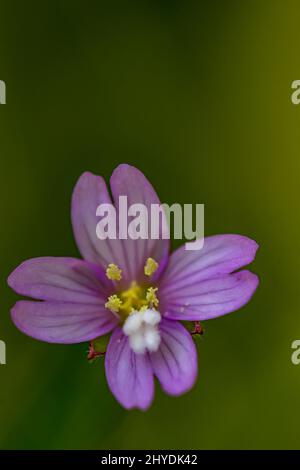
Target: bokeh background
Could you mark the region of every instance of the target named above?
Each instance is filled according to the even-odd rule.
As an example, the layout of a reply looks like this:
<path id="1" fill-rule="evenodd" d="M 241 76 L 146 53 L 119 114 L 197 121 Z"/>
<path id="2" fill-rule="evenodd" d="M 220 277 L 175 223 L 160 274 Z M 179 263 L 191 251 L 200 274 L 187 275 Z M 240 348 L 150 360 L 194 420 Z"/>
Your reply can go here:
<path id="1" fill-rule="evenodd" d="M 300 108 L 291 103 L 291 82 L 300 78 L 300 6 L 298 0 L 204 1 L 155 0 L 129 1 L 28 0 L 24 1 L 0 0 L 0 78 L 7 83 L 7 104 L 0 107 L 0 202 L 1 208 L 0 263 L 0 338 L 7 343 L 7 365 L 0 366 L 0 447 L 6 449 L 180 449 L 299 448 L 300 394 L 300 368 L 291 363 L 291 342 L 300 338 L 300 227 L 299 214 Z M 108 391 L 102 360 L 92 366 L 85 360 L 87 344 L 67 346 L 42 343 L 22 335 L 10 322 L 9 309 L 18 298 L 6 285 L 7 275 L 24 259 L 43 255 L 78 256 L 70 225 L 70 199 L 73 185 L 85 169 L 109 177 L 114 167 L 123 162 L 136 165 L 150 178 L 164 203 L 205 203 L 206 234 L 241 233 L 256 239 L 262 245 L 252 269 L 260 275 L 261 285 L 251 302 L 239 312 L 205 323 L 206 333 L 198 345 L 200 366 L 199 381 L 191 392 L 179 398 L 167 397 L 157 386 L 155 403 L 147 413 L 123 410 Z"/>

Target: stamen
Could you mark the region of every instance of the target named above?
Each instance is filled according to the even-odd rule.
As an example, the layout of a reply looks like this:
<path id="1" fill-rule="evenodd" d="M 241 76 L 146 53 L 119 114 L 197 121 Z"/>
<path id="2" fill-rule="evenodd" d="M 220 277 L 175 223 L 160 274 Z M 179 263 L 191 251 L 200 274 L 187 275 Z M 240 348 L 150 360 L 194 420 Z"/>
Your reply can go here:
<path id="1" fill-rule="evenodd" d="M 158 264 L 153 258 L 149 257 L 146 262 L 145 266 L 144 267 L 144 271 L 145 275 L 150 276 L 154 274 L 157 269 L 159 265 Z"/>
<path id="2" fill-rule="evenodd" d="M 122 276 L 122 271 L 116 264 L 110 263 L 107 268 L 106 271 L 106 275 L 108 279 L 117 281 L 121 280 Z"/>
<path id="3" fill-rule="evenodd" d="M 149 287 L 146 294 L 146 300 L 150 306 L 158 307 L 159 301 L 156 295 L 158 288 Z"/>
<path id="4" fill-rule="evenodd" d="M 123 323 L 132 312 L 135 311 L 143 312 L 149 309 L 154 309 L 158 307 L 159 303 L 157 295 L 158 287 L 146 287 L 138 285 L 134 280 L 130 285 L 128 289 L 109 296 L 104 306 L 114 313 L 118 313 L 121 322 Z"/>
<path id="5" fill-rule="evenodd" d="M 116 295 L 112 295 L 108 297 L 108 301 L 105 303 L 105 307 L 109 309 L 111 312 L 116 313 L 118 312 L 122 305 L 122 302 L 120 298 Z"/>

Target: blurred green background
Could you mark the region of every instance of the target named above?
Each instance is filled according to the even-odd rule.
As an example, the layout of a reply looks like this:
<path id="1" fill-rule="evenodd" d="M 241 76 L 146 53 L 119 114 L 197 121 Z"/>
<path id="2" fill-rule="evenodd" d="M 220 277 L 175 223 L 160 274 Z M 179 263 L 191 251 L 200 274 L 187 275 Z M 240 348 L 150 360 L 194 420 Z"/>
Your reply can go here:
<path id="1" fill-rule="evenodd" d="M 7 343 L 7 365 L 0 366 L 0 447 L 10 449 L 134 449 L 299 448 L 300 393 L 300 368 L 291 363 L 291 342 L 300 338 L 300 223 L 299 219 L 300 107 L 291 104 L 291 82 L 300 78 L 300 6 L 298 0 L 206 1 L 151 0 L 137 1 L 20 1 L 0 0 L 0 78 L 7 83 L 7 104 L 0 107 L 0 194 L 1 214 L 0 297 L 1 301 L 0 338 Z M 239 312 L 205 323 L 206 332 L 199 344 L 199 381 L 191 392 L 179 398 L 165 396 L 157 386 L 155 402 L 147 413 L 123 410 L 108 391 L 102 361 L 92 365 L 85 360 L 87 345 L 64 346 L 41 343 L 21 334 L 10 321 L 9 310 L 18 297 L 7 286 L 6 277 L 23 259 L 39 256 L 78 256 L 70 225 L 70 197 L 77 178 L 85 169 L 109 178 L 114 167 L 123 162 L 136 165 L 150 178 L 164 203 L 205 203 L 206 234 L 241 233 L 256 239 L 262 245 L 252 269 L 260 275 L 261 284 L 251 303 Z"/>

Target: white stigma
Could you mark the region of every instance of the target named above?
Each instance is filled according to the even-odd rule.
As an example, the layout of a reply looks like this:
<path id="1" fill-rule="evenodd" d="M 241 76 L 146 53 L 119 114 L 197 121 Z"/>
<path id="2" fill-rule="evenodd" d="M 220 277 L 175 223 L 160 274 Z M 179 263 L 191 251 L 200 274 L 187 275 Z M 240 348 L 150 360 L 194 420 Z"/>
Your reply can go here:
<path id="1" fill-rule="evenodd" d="M 131 349 L 137 354 L 142 354 L 146 352 L 146 350 L 153 352 L 157 351 L 160 343 L 160 336 L 158 326 L 161 320 L 161 315 L 156 309 L 147 309 L 139 311 L 136 310 L 131 313 L 126 320 L 123 326 L 123 331 L 126 336 L 128 336 Z"/>

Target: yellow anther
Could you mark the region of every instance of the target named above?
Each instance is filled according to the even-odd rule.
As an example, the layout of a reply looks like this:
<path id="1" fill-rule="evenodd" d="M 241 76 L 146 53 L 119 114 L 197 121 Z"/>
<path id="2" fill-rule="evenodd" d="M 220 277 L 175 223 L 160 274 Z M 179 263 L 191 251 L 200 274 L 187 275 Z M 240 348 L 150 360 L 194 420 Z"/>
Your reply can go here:
<path id="1" fill-rule="evenodd" d="M 108 297 L 108 301 L 105 303 L 105 307 L 107 308 L 114 313 L 117 313 L 121 307 L 122 306 L 122 302 L 120 298 L 116 295 L 112 295 Z"/>
<path id="2" fill-rule="evenodd" d="M 148 306 L 147 305 L 143 305 L 140 309 L 139 312 L 143 312 L 147 310 L 148 308 Z"/>
<path id="3" fill-rule="evenodd" d="M 110 263 L 112 264 L 109 264 L 106 270 L 106 275 L 108 279 L 117 281 L 121 280 L 122 276 L 122 271 L 116 264 Z"/>
<path id="4" fill-rule="evenodd" d="M 153 258 L 149 257 L 146 262 L 146 263 L 144 267 L 144 271 L 145 275 L 150 276 L 155 273 L 159 265 L 158 264 Z"/>
<path id="5" fill-rule="evenodd" d="M 150 306 L 158 307 L 159 301 L 156 295 L 156 290 L 157 292 L 158 288 L 149 287 L 147 290 L 146 296 L 146 300 L 149 305 L 150 303 Z"/>

